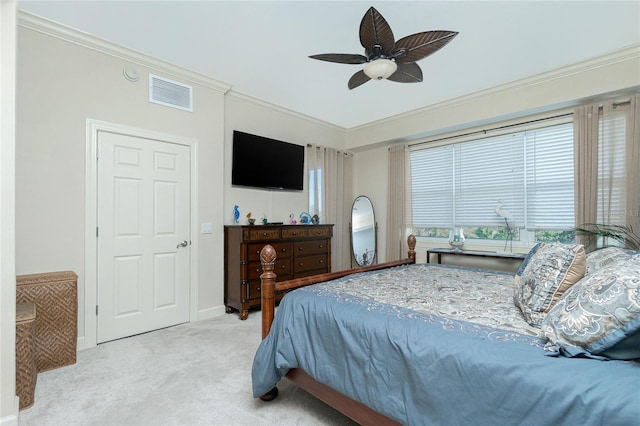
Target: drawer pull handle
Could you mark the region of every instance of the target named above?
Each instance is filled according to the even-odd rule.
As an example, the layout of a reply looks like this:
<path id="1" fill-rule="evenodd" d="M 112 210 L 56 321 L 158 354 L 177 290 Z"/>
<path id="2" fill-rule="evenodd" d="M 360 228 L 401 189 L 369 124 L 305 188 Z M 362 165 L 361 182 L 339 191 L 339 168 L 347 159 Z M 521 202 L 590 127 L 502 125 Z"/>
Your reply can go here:
<path id="1" fill-rule="evenodd" d="M 303 262 L 299 262 L 299 266 L 301 267 L 305 265 L 304 264 Z"/>
<path id="2" fill-rule="evenodd" d="M 286 248 L 282 248 L 281 250 L 284 254 L 287 250 Z"/>
<path id="3" fill-rule="evenodd" d="M 302 245 L 301 247 L 300 245 L 298 248 L 299 251 L 302 251 L 303 249 Z"/>
<path id="4" fill-rule="evenodd" d="M 260 250 L 256 250 L 256 254 L 260 255 L 258 254 L 260 254 Z"/>
<path id="5" fill-rule="evenodd" d="M 261 290 L 260 286 L 259 288 L 258 286 L 257 291 L 260 292 Z"/>
<path id="6" fill-rule="evenodd" d="M 259 273 L 260 271 L 260 269 L 258 268 L 256 268 L 256 272 Z"/>
<path id="7" fill-rule="evenodd" d="M 297 233 L 298 232 L 294 231 L 293 230 L 292 235 L 296 236 L 294 235 L 297 235 Z"/>
<path id="8" fill-rule="evenodd" d="M 267 232 L 263 232 L 263 236 L 267 237 L 266 236 L 268 235 Z"/>
<path id="9" fill-rule="evenodd" d="M 324 260 L 322 259 L 318 261 L 320 262 L 318 263 L 323 264 L 324 262 Z"/>
<path id="10" fill-rule="evenodd" d="M 281 265 L 281 269 L 284 269 L 282 270 L 286 269 L 286 266 L 285 265 Z"/>
<path id="11" fill-rule="evenodd" d="M 321 249 L 324 247 L 323 244 L 319 244 L 319 246 L 317 246 Z"/>

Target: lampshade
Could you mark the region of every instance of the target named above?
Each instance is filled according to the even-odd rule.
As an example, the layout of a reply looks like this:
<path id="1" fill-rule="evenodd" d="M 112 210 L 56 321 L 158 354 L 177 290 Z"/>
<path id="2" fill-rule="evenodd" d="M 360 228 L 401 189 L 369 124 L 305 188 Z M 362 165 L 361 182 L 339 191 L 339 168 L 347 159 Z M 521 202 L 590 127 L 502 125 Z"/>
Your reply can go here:
<path id="1" fill-rule="evenodd" d="M 378 80 L 385 79 L 392 75 L 397 69 L 397 65 L 394 61 L 387 59 L 376 59 L 366 64 L 363 70 L 366 75 L 372 79 Z"/>

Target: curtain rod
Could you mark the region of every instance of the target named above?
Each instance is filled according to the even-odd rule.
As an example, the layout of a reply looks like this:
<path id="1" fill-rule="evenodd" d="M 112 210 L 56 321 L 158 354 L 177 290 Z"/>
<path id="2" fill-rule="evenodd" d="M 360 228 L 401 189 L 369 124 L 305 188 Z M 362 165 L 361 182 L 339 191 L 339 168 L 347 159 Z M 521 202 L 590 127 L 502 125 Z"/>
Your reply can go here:
<path id="1" fill-rule="evenodd" d="M 418 142 L 413 144 L 409 144 L 408 146 L 415 146 L 454 139 L 469 136 L 480 134 L 486 134 L 487 132 L 512 128 L 526 125 L 539 122 L 561 118 L 573 115 L 573 113 L 565 113 L 557 115 L 518 123 L 495 127 L 487 129 L 464 133 L 440 138 L 427 141 Z"/>
<path id="2" fill-rule="evenodd" d="M 614 109 L 618 107 L 618 106 L 627 105 L 631 103 L 631 99 L 628 99 L 628 100 L 616 102 L 613 102 L 612 105 Z M 599 105 L 599 109 L 603 109 L 603 105 Z"/>
<path id="3" fill-rule="evenodd" d="M 317 149 L 326 149 L 326 147 L 310 144 L 309 143 L 305 146 L 310 147 L 314 147 Z M 346 156 L 351 155 L 352 155 L 352 153 L 348 151 L 345 151 L 336 149 L 338 153 L 341 153 Z"/>

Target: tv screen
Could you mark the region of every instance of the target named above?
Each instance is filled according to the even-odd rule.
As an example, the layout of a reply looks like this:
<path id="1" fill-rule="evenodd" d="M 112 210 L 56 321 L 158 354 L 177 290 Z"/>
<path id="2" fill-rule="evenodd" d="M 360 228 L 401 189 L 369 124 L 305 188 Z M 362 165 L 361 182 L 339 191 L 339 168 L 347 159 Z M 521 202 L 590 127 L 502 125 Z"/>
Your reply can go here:
<path id="1" fill-rule="evenodd" d="M 233 137 L 232 172 L 232 185 L 259 188 L 285 190 L 303 190 L 304 174 L 304 146 L 289 143 L 234 130 Z"/>

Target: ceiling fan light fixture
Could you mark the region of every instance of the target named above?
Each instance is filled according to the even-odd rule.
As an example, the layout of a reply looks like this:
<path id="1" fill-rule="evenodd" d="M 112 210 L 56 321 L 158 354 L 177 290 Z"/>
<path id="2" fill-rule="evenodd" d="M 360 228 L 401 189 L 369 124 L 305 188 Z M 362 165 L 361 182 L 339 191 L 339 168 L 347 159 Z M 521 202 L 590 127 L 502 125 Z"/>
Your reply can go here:
<path id="1" fill-rule="evenodd" d="M 370 78 L 376 80 L 386 79 L 396 72 L 397 68 L 396 62 L 390 59 L 380 58 L 367 63 L 363 70 L 366 75 Z"/>

